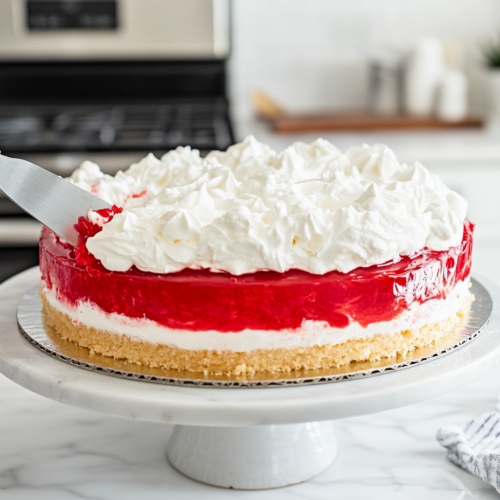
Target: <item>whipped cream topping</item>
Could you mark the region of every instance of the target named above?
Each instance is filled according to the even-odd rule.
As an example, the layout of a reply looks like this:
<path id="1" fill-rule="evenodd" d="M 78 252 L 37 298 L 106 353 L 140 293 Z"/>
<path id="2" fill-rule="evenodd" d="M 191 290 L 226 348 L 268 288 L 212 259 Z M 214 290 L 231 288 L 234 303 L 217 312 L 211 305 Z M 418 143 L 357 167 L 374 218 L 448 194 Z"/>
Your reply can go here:
<path id="1" fill-rule="evenodd" d="M 466 201 L 446 186 L 419 163 L 409 166 L 398 162 L 393 152 L 385 145 L 353 147 L 343 153 L 328 141 L 319 139 L 311 144 L 298 142 L 279 153 L 250 136 L 224 152 L 213 151 L 202 160 L 198 151 L 180 147 L 158 159 L 150 155 L 114 177 L 104 175 L 95 163 L 85 162 L 74 172 L 70 180 L 82 188 L 126 209 L 103 226 L 103 230 L 87 240 L 87 249 L 110 271 L 126 271 L 134 265 L 141 270 L 158 273 L 176 272 L 186 268 L 225 271 L 237 275 L 264 270 L 283 272 L 293 268 L 320 275 L 335 269 L 342 272 L 395 260 L 401 255 L 410 255 L 426 247 L 435 250 L 445 250 L 460 243 L 467 209 Z"/>

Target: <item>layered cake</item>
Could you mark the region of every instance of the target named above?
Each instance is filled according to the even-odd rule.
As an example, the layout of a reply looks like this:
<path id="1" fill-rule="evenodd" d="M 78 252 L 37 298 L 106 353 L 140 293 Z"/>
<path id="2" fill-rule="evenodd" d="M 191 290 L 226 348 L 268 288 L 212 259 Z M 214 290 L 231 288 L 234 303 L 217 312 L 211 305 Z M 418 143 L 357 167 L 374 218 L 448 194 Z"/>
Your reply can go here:
<path id="1" fill-rule="evenodd" d="M 383 145 L 354 147 L 343 152 L 321 138 L 311 144 L 296 143 L 279 153 L 251 137 L 223 152 L 214 151 L 202 159 L 197 151 L 182 147 L 157 159 L 152 154 L 113 177 L 103 174 L 97 165 L 86 161 L 68 180 L 108 201 L 114 208 L 89 213 L 76 222 L 80 242 L 74 248 L 45 228 L 40 241 L 41 292 L 47 322 L 62 336 L 96 353 L 145 365 L 198 372 L 238 374 L 324 368 L 394 356 L 428 345 L 454 329 L 467 314 L 472 300 L 469 288 L 473 225 L 465 220 L 467 202 L 419 164 L 400 164 L 391 150 Z"/>

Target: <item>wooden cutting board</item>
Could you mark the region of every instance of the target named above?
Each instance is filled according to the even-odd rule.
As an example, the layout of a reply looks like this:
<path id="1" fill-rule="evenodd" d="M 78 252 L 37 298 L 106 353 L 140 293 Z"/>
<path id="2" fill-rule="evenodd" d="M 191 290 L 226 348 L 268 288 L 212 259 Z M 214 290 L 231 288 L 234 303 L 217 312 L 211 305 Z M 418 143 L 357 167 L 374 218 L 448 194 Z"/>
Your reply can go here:
<path id="1" fill-rule="evenodd" d="M 463 120 L 455 122 L 446 122 L 433 117 L 419 118 L 403 115 L 349 114 L 326 113 L 322 114 L 299 115 L 287 114 L 271 118 L 267 117 L 276 132 L 285 133 L 328 131 L 369 130 L 419 130 L 448 129 L 478 127 L 482 127 L 484 119 L 474 116 L 470 116 Z"/>

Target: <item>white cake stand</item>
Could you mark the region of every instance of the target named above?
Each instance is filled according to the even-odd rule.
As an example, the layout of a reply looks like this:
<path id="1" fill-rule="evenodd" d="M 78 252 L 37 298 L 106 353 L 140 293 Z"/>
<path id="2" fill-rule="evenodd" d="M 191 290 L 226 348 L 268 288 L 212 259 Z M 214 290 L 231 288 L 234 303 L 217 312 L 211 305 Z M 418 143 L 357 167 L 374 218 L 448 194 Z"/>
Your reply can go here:
<path id="1" fill-rule="evenodd" d="M 314 386 L 259 389 L 202 388 L 166 386 L 115 378 L 83 370 L 54 359 L 40 351 L 19 335 L 16 318 L 16 306 L 24 293 L 38 281 L 38 269 L 34 268 L 18 275 L 0 286 L 0 371 L 23 387 L 57 401 L 100 412 L 130 418 L 176 424 L 167 451 L 170 463 L 186 476 L 212 485 L 242 489 L 260 489 L 280 487 L 306 480 L 321 472 L 333 462 L 336 454 L 335 438 L 330 420 L 382 411 L 414 403 L 444 394 L 477 379 L 491 370 L 500 360 L 500 291 L 495 285 L 483 279 L 495 303 L 490 323 L 479 337 L 455 352 L 422 365 L 369 378 Z"/>

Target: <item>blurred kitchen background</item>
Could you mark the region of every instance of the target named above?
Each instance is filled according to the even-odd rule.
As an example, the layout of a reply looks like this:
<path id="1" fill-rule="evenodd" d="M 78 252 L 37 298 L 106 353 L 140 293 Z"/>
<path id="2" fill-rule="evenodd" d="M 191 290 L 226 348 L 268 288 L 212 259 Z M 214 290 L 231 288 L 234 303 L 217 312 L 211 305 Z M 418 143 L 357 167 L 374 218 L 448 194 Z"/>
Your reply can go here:
<path id="1" fill-rule="evenodd" d="M 224 149 L 249 133 L 278 150 L 297 140 L 310 141 L 322 136 L 343 149 L 356 144 L 383 142 L 392 148 L 401 162 L 421 162 L 469 200 L 469 218 L 477 224 L 474 271 L 500 279 L 500 266 L 497 256 L 500 243 L 500 4 L 497 0 L 349 0 L 65 0 L 0 0 L 0 151 L 10 156 L 26 158 L 65 177 L 85 159 L 94 160 L 111 175 L 152 151 L 158 156 L 179 145 L 190 145 L 201 150 Z M 37 263 L 38 224 L 19 211 L 10 201 L 0 195 L 0 281 Z"/>

